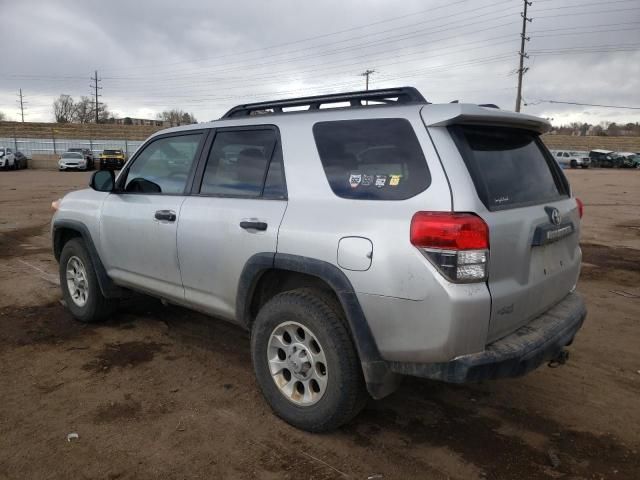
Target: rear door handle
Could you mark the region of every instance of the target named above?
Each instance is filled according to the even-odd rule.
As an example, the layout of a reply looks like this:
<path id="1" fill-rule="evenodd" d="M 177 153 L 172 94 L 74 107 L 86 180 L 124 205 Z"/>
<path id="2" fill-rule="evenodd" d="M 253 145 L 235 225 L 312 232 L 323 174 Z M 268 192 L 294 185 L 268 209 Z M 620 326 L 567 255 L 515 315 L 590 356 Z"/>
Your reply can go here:
<path id="1" fill-rule="evenodd" d="M 155 219 L 157 220 L 164 221 L 173 222 L 175 221 L 177 217 L 175 212 L 171 210 L 159 210 L 155 212 Z"/>
<path id="2" fill-rule="evenodd" d="M 256 221 L 241 221 L 240 223 L 240 227 L 244 229 L 252 229 L 256 230 L 263 231 L 267 230 L 268 224 L 264 222 Z"/>

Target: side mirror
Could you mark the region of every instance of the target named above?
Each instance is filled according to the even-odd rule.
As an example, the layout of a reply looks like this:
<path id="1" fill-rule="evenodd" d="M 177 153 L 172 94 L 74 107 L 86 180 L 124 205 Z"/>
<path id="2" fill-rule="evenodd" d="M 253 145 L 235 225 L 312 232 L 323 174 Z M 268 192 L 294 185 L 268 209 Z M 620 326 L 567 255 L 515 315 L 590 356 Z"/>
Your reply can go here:
<path id="1" fill-rule="evenodd" d="M 97 191 L 104 192 L 110 192 L 114 191 L 115 187 L 115 173 L 111 170 L 99 170 L 94 172 L 91 178 L 90 185 L 91 188 Z"/>

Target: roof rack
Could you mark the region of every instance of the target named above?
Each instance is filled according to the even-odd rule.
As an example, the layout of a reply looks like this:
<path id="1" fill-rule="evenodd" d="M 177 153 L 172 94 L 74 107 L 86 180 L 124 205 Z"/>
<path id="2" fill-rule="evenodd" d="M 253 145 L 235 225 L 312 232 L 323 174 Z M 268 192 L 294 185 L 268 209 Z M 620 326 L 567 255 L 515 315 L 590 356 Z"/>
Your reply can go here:
<path id="1" fill-rule="evenodd" d="M 396 104 L 428 103 L 415 87 L 401 87 L 399 88 L 383 89 L 314 96 L 254 103 L 235 106 L 223 115 L 222 119 L 247 116 L 258 114 L 274 114 L 283 113 L 283 108 L 291 107 L 308 106 L 308 110 L 318 110 L 322 105 L 345 102 L 349 102 L 351 107 L 363 106 L 363 101 L 374 101 L 386 104 Z"/>

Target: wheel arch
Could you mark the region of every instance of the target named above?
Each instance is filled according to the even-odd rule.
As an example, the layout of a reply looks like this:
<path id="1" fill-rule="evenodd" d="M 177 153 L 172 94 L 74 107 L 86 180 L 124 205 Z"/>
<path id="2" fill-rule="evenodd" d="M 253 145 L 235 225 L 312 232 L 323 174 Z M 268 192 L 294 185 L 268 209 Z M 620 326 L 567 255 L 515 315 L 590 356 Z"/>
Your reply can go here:
<path id="1" fill-rule="evenodd" d="M 107 273 L 98 253 L 89 230 L 83 223 L 73 220 L 58 220 L 53 223 L 52 232 L 53 251 L 55 259 L 59 262 L 62 250 L 67 242 L 74 238 L 81 238 L 84 242 L 96 272 L 96 276 L 103 295 L 108 298 L 117 298 L 122 296 L 123 290 L 114 283 Z"/>
<path id="2" fill-rule="evenodd" d="M 325 290 L 335 296 L 341 306 L 347 320 L 347 325 L 358 354 L 369 393 L 375 398 L 382 398 L 396 390 L 400 377 L 389 370 L 387 363 L 383 360 L 352 285 L 344 273 L 337 267 L 327 262 L 302 256 L 277 253 L 265 252 L 256 254 L 247 261 L 240 277 L 236 301 L 236 318 L 245 328 L 250 329 L 260 306 L 278 293 L 303 287 L 313 287 Z"/>

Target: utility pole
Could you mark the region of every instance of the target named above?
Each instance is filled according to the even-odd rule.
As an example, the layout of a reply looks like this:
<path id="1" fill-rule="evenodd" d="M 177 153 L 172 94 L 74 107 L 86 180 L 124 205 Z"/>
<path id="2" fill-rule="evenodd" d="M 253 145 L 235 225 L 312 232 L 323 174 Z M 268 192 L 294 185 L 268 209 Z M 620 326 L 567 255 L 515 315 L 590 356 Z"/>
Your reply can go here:
<path id="1" fill-rule="evenodd" d="M 20 87 L 18 95 L 19 99 L 18 102 L 20 106 L 21 116 L 21 120 L 23 124 L 24 122 L 24 106 L 26 103 L 25 101 L 24 103 L 22 90 Z"/>
<path id="2" fill-rule="evenodd" d="M 526 37 L 526 28 L 527 22 L 531 22 L 533 20 L 527 17 L 527 7 L 533 5 L 531 1 L 524 0 L 524 12 L 520 12 L 523 19 L 521 37 L 521 46 L 519 54 L 519 59 L 518 80 L 517 95 L 515 107 L 515 112 L 520 112 L 522 97 L 522 84 L 523 74 L 529 69 L 524 67 L 524 59 L 529 58 L 525 51 L 525 42 L 530 40 L 530 37 Z"/>
<path id="3" fill-rule="evenodd" d="M 366 71 L 360 74 L 360 75 L 365 77 L 366 78 L 365 83 L 365 90 L 369 91 L 369 76 L 374 73 L 375 73 L 375 70 L 367 69 Z"/>
<path id="4" fill-rule="evenodd" d="M 94 75 L 91 79 L 93 83 L 89 86 L 93 89 L 92 94 L 95 98 L 95 121 L 97 125 L 99 122 L 99 98 L 101 95 L 97 92 L 103 88 L 98 86 L 100 81 L 102 80 L 98 78 L 98 72 L 99 71 L 95 70 Z"/>

